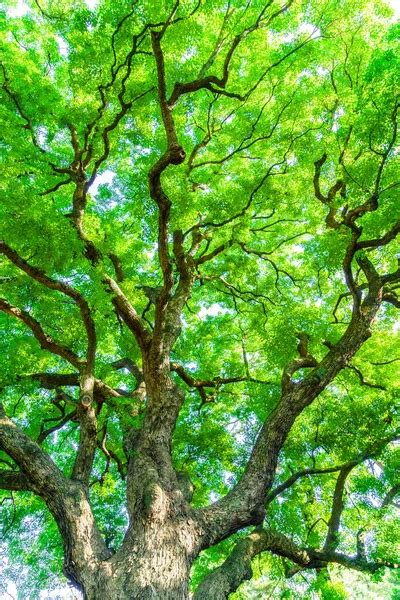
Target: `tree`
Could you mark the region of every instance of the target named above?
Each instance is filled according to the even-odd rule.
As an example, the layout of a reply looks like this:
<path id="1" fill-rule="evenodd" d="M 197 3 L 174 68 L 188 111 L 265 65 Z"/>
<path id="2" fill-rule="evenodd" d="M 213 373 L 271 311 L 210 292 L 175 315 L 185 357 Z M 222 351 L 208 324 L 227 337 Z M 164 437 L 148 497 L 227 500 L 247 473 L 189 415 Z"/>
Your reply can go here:
<path id="1" fill-rule="evenodd" d="M 2 511 L 11 554 L 24 517 L 42 515 L 43 534 L 52 540 L 45 555 L 57 557 L 58 539 L 63 542 L 63 574 L 89 598 L 188 599 L 191 573 L 195 599 L 225 599 L 252 575 L 252 560 L 260 554 L 274 572 L 295 577 L 297 572 L 329 588 L 329 564 L 377 575 L 396 564 L 395 513 L 399 482 L 396 478 L 396 368 L 395 323 L 400 275 L 394 244 L 400 229 L 398 194 L 399 31 L 386 4 L 373 0 L 346 1 L 162 2 L 101 2 L 94 11 L 82 2 L 33 0 L 20 17 L 7 11 L 1 61 L 3 170 L 2 197 L 2 398 L 0 428 Z"/>

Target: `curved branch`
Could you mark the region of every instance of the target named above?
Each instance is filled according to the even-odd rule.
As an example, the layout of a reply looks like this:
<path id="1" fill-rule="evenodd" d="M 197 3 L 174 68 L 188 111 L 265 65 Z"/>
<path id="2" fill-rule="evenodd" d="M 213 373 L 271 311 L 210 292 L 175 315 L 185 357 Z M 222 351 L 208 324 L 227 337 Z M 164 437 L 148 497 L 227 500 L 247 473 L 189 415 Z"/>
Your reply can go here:
<path id="1" fill-rule="evenodd" d="M 11 316 L 20 320 L 26 324 L 31 330 L 35 337 L 39 342 L 41 348 L 49 351 L 54 354 L 59 356 L 73 365 L 81 372 L 85 364 L 78 356 L 67 347 L 56 342 L 52 338 L 52 337 L 44 332 L 39 322 L 31 316 L 28 312 L 10 304 L 4 299 L 0 297 L 0 310 Z"/>
<path id="2" fill-rule="evenodd" d="M 277 17 L 284 12 L 293 4 L 294 0 L 290 0 L 268 18 L 265 15 L 266 10 L 273 4 L 272 0 L 269 0 L 263 7 L 254 23 L 250 26 L 242 30 L 242 32 L 234 37 L 229 48 L 224 60 L 222 77 L 218 77 L 214 75 L 210 75 L 202 77 L 187 83 L 181 83 L 177 82 L 167 103 L 168 106 L 173 107 L 182 95 L 195 92 L 201 89 L 206 89 L 217 94 L 242 100 L 246 100 L 270 70 L 278 65 L 305 44 L 304 43 L 289 52 L 277 62 L 267 68 L 253 87 L 243 95 L 238 94 L 233 92 L 229 92 L 225 89 L 228 82 L 230 72 L 229 71 L 230 64 L 235 53 L 241 42 L 249 36 L 254 31 L 258 29 L 262 26 L 267 26 Z M 211 64 L 209 59 L 200 72 L 205 72 L 206 68 Z"/>
<path id="3" fill-rule="evenodd" d="M 3 72 L 4 81 L 3 82 L 2 87 L 7 95 L 11 99 L 15 106 L 19 115 L 27 123 L 22 127 L 29 131 L 33 145 L 42 153 L 46 152 L 44 148 L 42 148 L 38 142 L 35 132 L 33 127 L 32 120 L 27 114 L 23 108 L 21 103 L 16 93 L 10 89 L 9 80 L 5 67 L 1 61 L 0 65 Z"/>
<path id="4" fill-rule="evenodd" d="M 352 319 L 341 339 L 333 345 L 317 367 L 299 381 L 293 381 L 284 386 L 281 397 L 276 407 L 266 420 L 258 436 L 251 455 L 243 474 L 237 483 L 226 496 L 209 506 L 198 511 L 199 518 L 204 520 L 205 532 L 203 540 L 204 545 L 209 545 L 221 540 L 244 526 L 260 523 L 263 519 L 265 498 L 272 484 L 280 450 L 288 435 L 295 420 L 301 413 L 327 386 L 348 363 L 362 345 L 371 335 L 371 325 L 381 304 L 381 286 L 375 279 L 371 281 L 369 294 L 362 304 L 360 312 L 353 314 Z"/>
<path id="5" fill-rule="evenodd" d="M 294 543 L 290 538 L 271 529 L 264 529 L 258 528 L 250 534 L 239 540 L 230 554 L 223 564 L 206 576 L 195 591 L 193 600 L 226 600 L 232 592 L 236 591 L 241 584 L 252 577 L 252 559 L 263 552 L 269 551 L 276 555 L 286 558 L 300 566 L 289 571 L 288 576 L 302 569 L 319 569 L 332 562 L 362 572 L 373 573 L 385 567 L 394 568 L 399 568 L 398 564 L 392 561 L 369 561 L 362 555 L 350 556 L 326 550 L 321 551 L 310 548 L 303 548 Z"/>
<path id="6" fill-rule="evenodd" d="M 349 464 L 341 469 L 338 477 L 336 483 L 333 497 L 331 514 L 328 523 L 328 530 L 324 546 L 324 552 L 330 552 L 335 550 L 339 544 L 339 536 L 338 538 L 341 517 L 344 507 L 344 488 L 346 480 L 352 470 L 357 464 Z"/>
<path id="7" fill-rule="evenodd" d="M 370 447 L 358 457 L 344 463 L 330 467 L 322 468 L 313 468 L 303 469 L 294 473 L 286 480 L 277 486 L 269 492 L 266 498 L 268 504 L 276 497 L 284 492 L 301 478 L 307 476 L 332 473 L 357 466 L 366 460 L 380 453 L 385 446 L 394 440 L 397 436 L 390 436 Z"/>
<path id="8" fill-rule="evenodd" d="M 33 279 L 43 285 L 50 289 L 58 291 L 73 299 L 79 309 L 86 331 L 88 343 L 87 352 L 87 365 L 89 370 L 93 371 L 96 346 L 96 335 L 94 323 L 88 303 L 82 295 L 75 289 L 71 286 L 61 281 L 56 280 L 47 276 L 44 271 L 36 267 L 32 266 L 26 261 L 14 250 L 2 240 L 0 242 L 0 254 L 4 254 L 11 262 Z"/>
<path id="9" fill-rule="evenodd" d="M 65 573 L 73 575 L 73 564 L 78 565 L 80 569 L 84 570 L 102 559 L 107 559 L 110 555 L 97 529 L 91 509 L 84 488 L 77 483 L 68 480 L 45 452 L 7 417 L 2 406 L 0 404 L 0 448 L 6 452 L 15 462 L 29 481 L 29 488 L 43 498 L 54 517 L 62 535 L 65 548 Z"/>
<path id="10" fill-rule="evenodd" d="M 146 349 L 150 343 L 151 339 L 151 335 L 147 329 L 145 324 L 118 285 L 110 276 L 105 276 L 104 282 L 114 295 L 112 301 L 118 313 L 132 332 L 134 335 L 141 349 Z"/>
<path id="11" fill-rule="evenodd" d="M 270 529 L 257 529 L 250 534 L 238 541 L 233 550 L 223 564 L 218 568 L 207 575 L 195 591 L 193 600 L 226 600 L 230 593 L 234 592 L 244 580 L 249 580 L 252 576 L 252 559 L 263 551 L 273 550 L 277 554 L 293 559 L 302 564 L 309 564 L 310 558 L 306 551 L 299 548 L 288 538 Z"/>

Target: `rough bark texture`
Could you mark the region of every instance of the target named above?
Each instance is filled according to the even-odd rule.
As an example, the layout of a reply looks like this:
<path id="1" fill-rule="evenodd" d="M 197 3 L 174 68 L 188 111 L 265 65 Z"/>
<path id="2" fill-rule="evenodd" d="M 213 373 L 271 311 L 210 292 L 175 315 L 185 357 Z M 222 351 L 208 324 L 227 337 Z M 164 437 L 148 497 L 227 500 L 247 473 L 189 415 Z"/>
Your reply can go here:
<path id="1" fill-rule="evenodd" d="M 361 545 L 355 558 L 337 553 L 340 519 L 344 507 L 345 479 L 357 462 L 352 462 L 319 472 L 339 472 L 324 550 L 299 547 L 288 538 L 274 531 L 262 529 L 267 504 L 276 494 L 272 489 L 279 454 L 296 419 L 344 369 L 369 337 L 376 315 L 384 300 L 397 306 L 397 297 L 390 285 L 399 284 L 400 270 L 379 276 L 371 261 L 359 251 L 388 245 L 399 232 L 398 224 L 378 238 L 360 241 L 362 228 L 357 222 L 364 214 L 377 210 L 380 182 L 386 161 L 395 142 L 397 127 L 394 116 L 393 138 L 379 162 L 374 195 L 350 211 L 343 211 L 342 222 L 332 204 L 336 196 L 345 189 L 341 179 L 334 183 L 326 195 L 321 192 L 321 170 L 327 159 L 326 153 L 315 162 L 314 189 L 316 198 L 329 209 L 326 226 L 351 235 L 343 256 L 343 274 L 352 301 L 352 316 L 346 330 L 336 344 L 324 342 L 328 350 L 320 362 L 308 353 L 308 334 L 299 333 L 298 357 L 287 365 L 282 374 L 280 394 L 277 394 L 275 408 L 268 414 L 255 440 L 251 454 L 235 486 L 219 501 L 196 510 L 191 505 L 190 487 L 172 465 L 172 436 L 184 401 L 184 390 L 173 377 L 180 377 L 188 387 L 198 390 L 204 402 L 207 401 L 206 390 L 225 382 L 253 381 L 249 374 L 225 379 L 199 379 L 172 362 L 171 353 L 180 334 L 182 313 L 196 279 L 202 282 L 200 268 L 233 246 L 260 259 L 272 253 L 251 250 L 248 245 L 233 238 L 208 251 L 213 232 L 245 215 L 256 195 L 276 166 L 284 163 L 294 141 L 292 138 L 283 160 L 270 168 L 250 194 L 241 210 L 219 223 L 198 222 L 184 234 L 181 230 L 170 231 L 172 203 L 163 186 L 163 173 L 185 162 L 185 153 L 175 127 L 173 110 L 183 95 L 212 92 L 216 98 L 226 96 L 244 102 L 273 68 L 311 41 L 312 37 L 291 48 L 276 63 L 266 66 L 257 84 L 254 84 L 244 96 L 227 90 L 231 63 L 238 48 L 256 29 L 266 26 L 291 6 L 292 0 L 272 11 L 272 1 L 266 2 L 253 24 L 238 32 L 229 43 L 229 35 L 220 43 L 201 70 L 198 79 L 184 83 L 168 81 L 163 54 L 163 36 L 176 18 L 179 1 L 162 23 L 144 25 L 141 31 L 132 37 L 132 47 L 118 66 L 114 37 L 127 17 L 124 17 L 112 37 L 115 64 L 111 67 L 111 83 L 98 86 L 101 102 L 93 122 L 88 124 L 82 141 L 73 125 L 69 125 L 73 158 L 68 167 L 49 164 L 54 173 L 68 175 L 68 182 L 73 183 L 72 212 L 67 215 L 83 247 L 83 254 L 100 275 L 98 279 L 109 294 L 111 307 L 131 333 L 141 355 L 141 369 L 129 359 L 114 360 L 113 368 L 128 368 L 136 379 L 136 388 L 131 392 L 114 389 L 96 377 L 96 334 L 92 310 L 84 296 L 69 285 L 46 275 L 4 242 L 0 242 L 0 252 L 22 273 L 55 293 L 65 295 L 79 313 L 88 346 L 84 357 L 52 338 L 30 312 L 0 299 L 0 310 L 27 327 L 45 352 L 51 353 L 74 367 L 74 373 L 37 373 L 30 376 L 48 390 L 64 386 L 80 387 L 74 409 L 60 423 L 73 418 L 79 423 L 79 446 L 71 473 L 69 476 L 61 471 L 39 445 L 47 434 L 43 429 L 36 443 L 10 420 L 0 405 L 0 447 L 13 461 L 11 469 L 0 471 L 0 488 L 12 491 L 29 490 L 43 499 L 56 522 L 64 543 L 64 572 L 88 600 L 188 600 L 191 563 L 205 549 L 250 526 L 257 527 L 240 538 L 228 560 L 203 580 L 194 596 L 196 600 L 225 600 L 250 574 L 252 557 L 266 550 L 289 559 L 300 568 L 319 568 L 331 562 L 372 573 L 383 565 L 367 561 Z M 155 87 L 128 101 L 127 84 L 135 54 L 153 55 L 157 81 L 156 95 L 165 136 L 165 150 L 157 158 L 148 173 L 149 195 L 157 212 L 158 262 L 161 286 L 147 296 L 154 311 L 152 326 L 132 305 L 123 288 L 124 273 L 117 255 L 110 255 L 118 283 L 107 272 L 109 266 L 84 229 L 88 189 L 110 152 L 109 135 L 137 101 Z M 104 447 L 104 438 L 100 440 L 97 418 L 105 402 L 128 396 L 137 402 L 142 419 L 136 429 L 124 431 L 124 450 L 127 458 L 126 505 L 130 521 L 122 546 L 115 552 L 108 548 L 96 524 L 90 503 L 89 486 L 97 447 Z M 214 60 L 223 48 L 222 76 L 206 75 L 214 67 Z M 108 123 L 106 90 L 113 89 L 113 119 Z M 189 172 L 197 151 L 208 143 L 212 133 L 196 146 L 189 159 Z M 198 255 L 205 231 L 211 236 L 203 253 Z M 353 274 L 354 263 L 364 281 L 358 285 Z M 279 124 L 279 115 L 271 133 L 258 139 L 268 139 Z M 148 49 L 138 50 L 148 35 Z M 389 493 L 385 502 L 391 503 L 396 492 Z M 15 98 L 7 86 L 5 88 L 12 100 Z M 297 379 L 293 376 L 301 370 L 303 374 Z M 293 475 L 292 484 L 302 473 Z"/>

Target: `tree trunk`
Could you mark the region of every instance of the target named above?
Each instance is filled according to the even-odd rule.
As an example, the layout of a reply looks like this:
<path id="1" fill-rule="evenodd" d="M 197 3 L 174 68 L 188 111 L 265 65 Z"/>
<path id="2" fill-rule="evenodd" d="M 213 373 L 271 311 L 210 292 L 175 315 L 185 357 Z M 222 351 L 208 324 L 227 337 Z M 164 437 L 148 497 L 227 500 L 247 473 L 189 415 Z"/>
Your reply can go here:
<path id="1" fill-rule="evenodd" d="M 190 494 L 172 465 L 170 440 L 175 421 L 175 415 L 183 400 L 183 394 L 162 370 L 158 370 L 156 374 L 145 372 L 148 409 L 142 428 L 127 440 L 128 465 L 127 482 L 127 502 L 130 524 L 121 548 L 108 560 L 98 561 L 94 568 L 85 569 L 75 575 L 88 600 L 146 599 L 183 600 L 190 598 L 188 589 L 191 564 L 200 551 L 200 541 L 204 534 L 201 522 L 190 504 Z"/>
<path id="2" fill-rule="evenodd" d="M 120 551 L 109 559 L 88 568 L 75 576 L 87 600 L 148 600 L 152 599 L 175 600 L 187 600 L 189 596 L 188 586 L 190 569 L 193 558 L 192 550 L 195 540 L 195 529 L 190 520 L 178 516 L 163 523 L 153 519 L 135 525 L 135 529 L 130 529 L 124 544 Z"/>

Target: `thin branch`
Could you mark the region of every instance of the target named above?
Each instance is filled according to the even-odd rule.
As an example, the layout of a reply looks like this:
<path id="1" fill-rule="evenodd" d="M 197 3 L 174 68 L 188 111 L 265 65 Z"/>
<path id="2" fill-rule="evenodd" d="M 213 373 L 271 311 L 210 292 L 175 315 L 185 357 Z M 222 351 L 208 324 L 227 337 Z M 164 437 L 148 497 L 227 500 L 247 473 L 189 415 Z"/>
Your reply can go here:
<path id="1" fill-rule="evenodd" d="M 352 469 L 357 465 L 349 464 L 341 469 L 338 477 L 336 483 L 333 497 L 331 515 L 328 522 L 328 530 L 324 546 L 324 552 L 330 552 L 335 550 L 339 544 L 339 531 L 341 516 L 344 509 L 344 488 L 346 480 Z"/>
<path id="2" fill-rule="evenodd" d="M 0 62 L 0 66 L 2 70 L 4 79 L 2 87 L 6 93 L 12 101 L 16 108 L 19 115 L 26 123 L 23 128 L 28 130 L 30 134 L 33 144 L 41 153 L 45 153 L 45 150 L 39 144 L 33 127 L 32 120 L 27 114 L 23 108 L 19 98 L 16 93 L 11 90 L 10 85 L 10 81 L 4 66 L 2 62 Z"/>
<path id="3" fill-rule="evenodd" d="M 358 368 L 353 365 L 348 365 L 347 368 L 353 370 L 351 371 L 355 372 L 362 386 L 366 386 L 375 389 L 377 389 L 385 391 L 387 387 L 378 384 L 374 384 L 367 381 L 365 379 L 362 373 Z"/>

